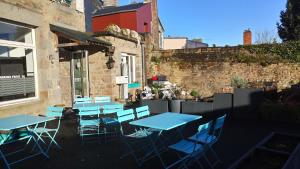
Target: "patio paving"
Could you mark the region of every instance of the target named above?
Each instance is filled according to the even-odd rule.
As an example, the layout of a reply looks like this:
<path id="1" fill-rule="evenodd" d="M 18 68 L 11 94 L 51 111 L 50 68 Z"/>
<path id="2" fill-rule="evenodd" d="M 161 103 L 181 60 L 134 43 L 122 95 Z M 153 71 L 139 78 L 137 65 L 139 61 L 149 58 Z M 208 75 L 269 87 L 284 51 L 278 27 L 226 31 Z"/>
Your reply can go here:
<path id="1" fill-rule="evenodd" d="M 129 157 L 122 160 L 119 159 L 120 155 L 120 142 L 117 140 L 106 143 L 102 142 L 97 142 L 82 144 L 78 134 L 77 133 L 77 126 L 78 126 L 76 118 L 72 116 L 62 120 L 62 126 L 59 134 L 56 140 L 63 148 L 63 150 L 59 150 L 53 147 L 50 153 L 51 159 L 45 159 L 42 155 L 13 166 L 13 169 L 132 169 L 139 168 L 136 164 L 133 158 Z M 263 138 L 272 132 L 272 131 L 296 134 L 300 135 L 299 125 L 283 124 L 276 124 L 268 122 L 227 119 L 225 122 L 224 128 L 220 140 L 216 143 L 214 147 L 224 164 L 218 166 L 219 169 L 226 169 L 237 159 Z M 148 169 L 157 169 L 162 168 L 157 158 L 154 158 L 144 164 L 141 168 Z M 191 134 L 195 128 L 195 125 L 192 125 L 187 129 Z M 0 168 L 4 168 L 2 164 L 0 164 Z"/>

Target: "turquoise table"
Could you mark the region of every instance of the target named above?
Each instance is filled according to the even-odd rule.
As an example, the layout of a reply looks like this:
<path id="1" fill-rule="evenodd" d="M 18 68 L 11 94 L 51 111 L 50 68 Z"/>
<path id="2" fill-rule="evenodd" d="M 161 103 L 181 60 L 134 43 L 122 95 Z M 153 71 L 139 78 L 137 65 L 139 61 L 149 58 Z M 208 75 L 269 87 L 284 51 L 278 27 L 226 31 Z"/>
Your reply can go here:
<path id="1" fill-rule="evenodd" d="M 130 122 L 130 125 L 132 125 L 143 128 L 147 128 L 154 129 L 158 131 L 157 138 L 149 137 L 153 147 L 153 151 L 154 155 L 150 157 L 145 158 L 144 157 L 145 161 L 152 158 L 152 157 L 157 156 L 160 160 L 164 168 L 167 168 L 160 154 L 160 149 L 156 146 L 156 142 L 160 139 L 159 138 L 162 134 L 162 132 L 166 132 L 176 128 L 178 133 L 183 139 L 182 130 L 178 128 L 180 128 L 193 121 L 198 120 L 202 118 L 202 116 L 175 113 L 167 112 L 161 114 L 152 116 L 142 119 Z M 145 135 L 149 132 L 145 131 Z M 147 153 L 148 157 L 151 153 Z"/>
<path id="2" fill-rule="evenodd" d="M 95 103 L 91 102 L 93 103 L 78 103 L 73 105 L 73 109 L 77 109 L 81 107 L 85 107 L 98 106 L 100 107 L 100 109 L 104 107 L 102 106 L 111 105 L 121 105 L 120 103 L 114 102 L 107 102 L 99 103 Z"/>
<path id="3" fill-rule="evenodd" d="M 150 128 L 154 129 L 167 131 L 178 127 L 186 124 L 193 121 L 200 119 L 202 116 L 191 115 L 167 112 L 168 113 L 164 113 L 157 115 L 153 116 L 138 120 L 130 122 L 131 125 L 135 125 L 136 126 Z"/>
<path id="4" fill-rule="evenodd" d="M 36 138 L 42 139 L 40 137 L 33 129 L 32 129 L 28 127 L 32 126 L 36 127 L 39 124 L 54 120 L 55 120 L 55 118 L 49 117 L 44 117 L 28 115 L 16 115 L 18 116 L 14 116 L 0 119 L 0 131 L 5 132 L 5 138 L 2 134 L 0 137 L 0 158 L 2 158 L 7 168 L 10 169 L 10 166 L 35 156 L 42 154 L 46 157 L 49 158 L 49 157 L 38 142 Z M 16 152 L 4 154 L 6 153 L 2 150 L 6 145 L 14 143 L 14 142 L 24 140 L 24 139 L 33 140 L 39 151 L 35 153 L 21 159 L 12 162 L 8 162 L 7 157 L 7 156 L 20 152 L 20 150 L 16 151 Z M 12 140 L 14 133 L 21 129 L 25 129 L 26 133 L 28 133 L 28 135 L 21 137 Z M 26 144 L 22 150 L 24 150 L 25 149 L 29 142 L 28 140 Z"/>

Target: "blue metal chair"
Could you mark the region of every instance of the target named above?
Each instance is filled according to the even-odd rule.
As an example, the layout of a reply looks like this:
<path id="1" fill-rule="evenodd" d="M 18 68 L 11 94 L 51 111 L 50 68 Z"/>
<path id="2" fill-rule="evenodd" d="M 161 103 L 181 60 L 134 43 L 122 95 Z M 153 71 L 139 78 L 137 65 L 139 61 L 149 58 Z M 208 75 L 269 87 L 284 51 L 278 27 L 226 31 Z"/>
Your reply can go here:
<path id="1" fill-rule="evenodd" d="M 100 132 L 100 120 L 99 116 L 100 112 L 100 107 L 98 106 L 91 106 L 89 107 L 81 107 L 80 106 L 78 116 L 79 114 L 79 131 L 82 141 L 84 141 L 84 137 L 86 136 L 90 136 L 95 135 L 99 136 Z"/>
<path id="2" fill-rule="evenodd" d="M 0 134 L 0 159 L 2 159 L 7 169 L 10 169 L 10 166 L 18 162 L 19 161 L 23 161 L 24 159 L 19 160 L 16 162 L 9 162 L 7 158 L 8 157 L 13 155 L 21 151 L 25 150 L 26 146 L 27 148 L 28 143 L 21 147 L 22 148 L 18 147 L 16 151 L 10 152 L 4 152 L 4 147 L 7 145 L 14 143 L 18 141 L 23 141 L 21 140 L 29 139 L 29 141 L 32 137 L 32 135 L 26 130 L 16 130 L 14 131 L 8 131 L 8 132 L 4 134 L 5 133 Z"/>
<path id="3" fill-rule="evenodd" d="M 185 168 L 192 163 L 195 162 L 198 164 L 200 168 L 205 168 L 200 160 L 202 156 L 205 161 L 206 161 L 208 165 L 212 168 L 210 162 L 207 157 L 205 153 L 209 150 L 209 148 L 208 144 L 201 144 L 197 142 L 188 140 L 187 139 L 183 139 L 178 142 L 167 147 L 172 150 L 175 151 L 179 159 L 173 163 L 165 167 L 166 168 L 172 168 L 176 166 L 179 168 L 183 167 Z M 203 133 L 207 131 L 207 126 L 209 126 L 209 123 L 207 123 L 199 126 L 198 131 L 199 133 Z M 199 134 L 195 137 L 198 138 Z"/>
<path id="4" fill-rule="evenodd" d="M 104 132 L 105 142 L 107 141 L 107 134 L 113 134 L 117 135 L 118 133 L 119 122 L 116 117 L 116 113 L 123 110 L 124 106 L 121 104 L 117 104 L 113 105 L 104 105 L 102 111 L 102 116 L 103 114 L 102 121 L 104 125 L 103 132 Z M 109 131 L 107 130 L 111 128 L 113 128 L 113 131 Z"/>
<path id="5" fill-rule="evenodd" d="M 111 97 L 109 96 L 99 96 L 94 98 L 96 104 L 97 103 L 104 103 L 111 102 Z"/>
<path id="6" fill-rule="evenodd" d="M 83 97 L 85 98 L 77 98 L 74 100 L 74 104 L 83 103 L 89 103 L 93 102 L 93 99 L 88 97 Z"/>
<path id="7" fill-rule="evenodd" d="M 34 132 L 37 133 L 39 135 L 37 141 L 41 140 L 42 137 L 46 137 L 50 139 L 50 142 L 47 148 L 46 152 L 47 154 L 51 147 L 53 143 L 57 148 L 62 149 L 60 145 L 55 141 L 56 136 L 60 128 L 61 123 L 61 119 L 63 115 L 64 108 L 63 107 L 59 107 L 49 106 L 47 109 L 46 116 L 48 117 L 52 117 L 57 118 L 58 121 L 56 126 L 54 127 L 47 127 L 47 122 L 46 124 L 45 122 L 43 127 L 39 127 L 32 129 L 36 131 Z"/>
<path id="8" fill-rule="evenodd" d="M 148 137 L 151 137 L 151 133 L 149 133 L 145 130 L 141 130 L 127 133 L 124 128 L 124 123 L 127 123 L 135 119 L 135 117 L 133 109 L 128 109 L 130 110 L 125 110 L 117 112 L 117 119 L 120 125 L 120 130 L 121 136 L 120 138 L 122 142 L 127 148 L 128 150 L 120 157 L 121 159 L 127 156 L 132 155 L 139 166 L 141 166 L 144 160 L 145 154 L 146 153 L 150 151 L 152 151 L 153 146 L 151 144 Z"/>
<path id="9" fill-rule="evenodd" d="M 145 117 L 150 116 L 149 106 L 148 105 L 146 106 L 139 107 L 135 109 L 136 113 L 136 118 L 139 119 Z"/>
<path id="10" fill-rule="evenodd" d="M 221 163 L 221 161 L 217 154 L 213 148 L 212 146 L 217 142 L 221 134 L 225 120 L 226 116 L 226 114 L 222 116 L 213 121 L 209 122 L 207 126 L 206 125 L 206 130 L 202 131 L 199 131 L 194 135 L 188 138 L 192 141 L 202 144 L 207 144 L 209 147 L 210 153 L 211 151 L 215 159 L 211 165 L 212 169 L 215 166 L 219 163 Z"/>

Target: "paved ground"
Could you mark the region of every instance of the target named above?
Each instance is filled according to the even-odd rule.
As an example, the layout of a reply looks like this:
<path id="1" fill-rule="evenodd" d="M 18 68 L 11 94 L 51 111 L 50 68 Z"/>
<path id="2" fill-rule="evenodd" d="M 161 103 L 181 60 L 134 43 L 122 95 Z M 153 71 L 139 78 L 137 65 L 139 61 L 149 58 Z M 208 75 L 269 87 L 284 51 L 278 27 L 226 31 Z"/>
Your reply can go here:
<path id="1" fill-rule="evenodd" d="M 46 159 L 41 156 L 39 156 L 21 163 L 14 166 L 13 169 L 133 169 L 138 168 L 135 162 L 132 158 L 126 158 L 122 160 L 119 159 L 120 155 L 120 143 L 118 140 L 107 143 L 106 144 L 102 142 L 88 143 L 83 146 L 77 133 L 77 121 L 73 118 L 64 118 L 62 122 L 62 127 L 57 139 L 60 144 L 63 148 L 63 150 L 58 150 L 54 148 L 50 151 L 51 159 Z M 214 146 L 221 159 L 224 163 L 217 168 L 224 169 L 229 167 L 233 162 L 250 149 L 253 145 L 257 144 L 260 140 L 269 134 L 273 131 L 283 132 L 287 133 L 300 134 L 299 125 L 279 124 L 275 124 L 259 121 L 251 121 L 226 119 L 224 129 L 222 135 L 218 143 Z M 161 166 L 158 159 L 154 158 L 144 164 L 141 168 L 150 169 L 159 169 Z M 196 129 L 195 125 L 191 125 L 187 129 L 186 133 L 192 133 L 194 129 Z M 164 157 L 169 159 L 172 157 L 167 155 Z M 0 169 L 4 166 L 0 164 Z"/>

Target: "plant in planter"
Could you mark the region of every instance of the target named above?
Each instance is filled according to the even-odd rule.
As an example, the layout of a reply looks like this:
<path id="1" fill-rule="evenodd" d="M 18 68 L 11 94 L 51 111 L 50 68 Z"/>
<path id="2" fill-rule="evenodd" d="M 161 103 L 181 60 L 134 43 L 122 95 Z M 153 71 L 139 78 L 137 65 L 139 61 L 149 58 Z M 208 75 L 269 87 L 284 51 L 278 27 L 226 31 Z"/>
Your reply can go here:
<path id="1" fill-rule="evenodd" d="M 163 85 L 155 83 L 155 84 L 152 85 L 151 89 L 152 91 L 155 95 L 155 99 L 159 99 L 160 90 L 164 87 Z"/>
<path id="2" fill-rule="evenodd" d="M 254 88 L 250 86 L 248 81 L 240 77 L 236 76 L 234 76 L 231 80 L 231 85 L 234 89 L 234 93 L 233 104 L 234 105 L 233 110 L 233 115 L 232 117 L 239 119 L 256 119 L 259 117 L 258 112 L 259 107 L 262 102 L 263 98 L 263 90 L 260 88 Z"/>
<path id="3" fill-rule="evenodd" d="M 231 78 L 231 82 L 230 86 L 234 88 L 245 88 L 249 87 L 248 81 L 238 76 L 235 76 Z"/>
<path id="4" fill-rule="evenodd" d="M 193 90 L 192 90 L 190 94 L 197 102 L 199 98 L 199 93 L 197 91 Z"/>

